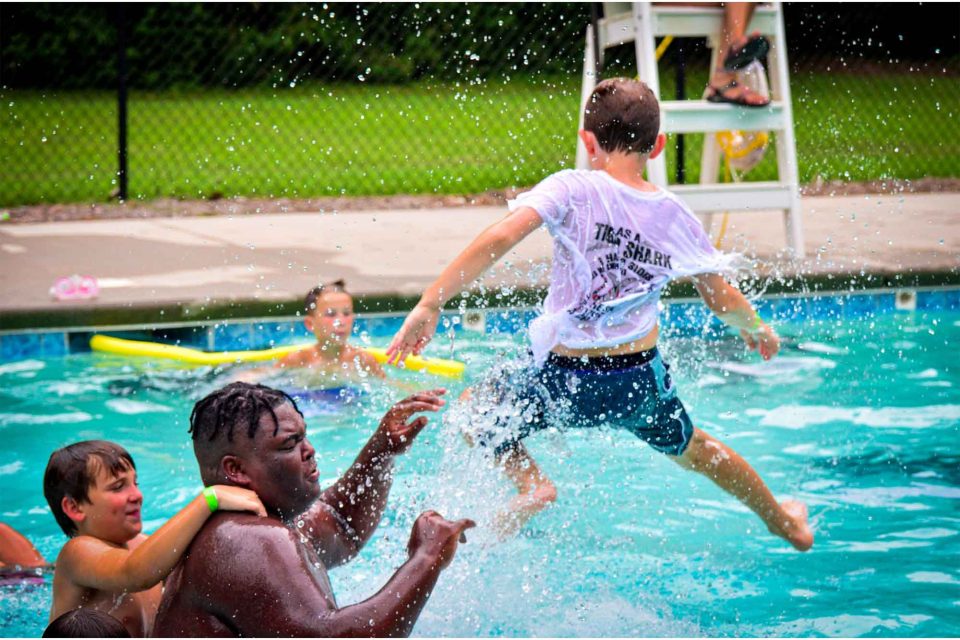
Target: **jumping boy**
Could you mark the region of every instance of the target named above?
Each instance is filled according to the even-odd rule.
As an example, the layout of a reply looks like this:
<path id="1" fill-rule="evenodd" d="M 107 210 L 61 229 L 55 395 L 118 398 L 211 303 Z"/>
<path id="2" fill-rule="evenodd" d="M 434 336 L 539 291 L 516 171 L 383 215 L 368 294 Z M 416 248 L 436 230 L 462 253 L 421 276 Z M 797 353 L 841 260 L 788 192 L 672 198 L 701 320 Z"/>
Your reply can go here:
<path id="1" fill-rule="evenodd" d="M 628 430 L 684 467 L 702 473 L 753 510 L 772 532 L 804 551 L 814 544 L 805 505 L 795 501 L 777 502 L 757 473 L 735 451 L 691 424 L 657 348 L 659 294 L 670 279 L 690 275 L 708 307 L 723 321 L 739 330 L 748 347 L 768 359 L 778 353 L 779 337 L 762 320 L 744 296 L 718 274 L 727 269 L 731 258 L 714 249 L 696 217 L 677 197 L 642 178 L 646 162 L 663 152 L 666 137 L 659 132 L 659 105 L 653 92 L 642 82 L 620 78 L 600 82 L 588 99 L 580 138 L 588 151 L 592 171 L 560 170 L 510 203 L 511 214 L 482 232 L 426 290 L 387 349 L 391 362 L 422 351 L 435 332 L 441 308 L 526 236 L 545 222 L 554 240 L 553 267 L 543 312 L 529 327 L 534 362 L 532 371 L 518 379 L 495 381 L 499 391 L 526 418 L 516 433 L 496 434 L 488 440 L 520 494 L 511 504 L 508 527 L 516 529 L 556 499 L 556 490 L 528 454 L 520 440 L 547 425 L 547 416 L 562 415 L 570 426 L 598 426 L 606 423 Z"/>
<path id="2" fill-rule="evenodd" d="M 209 487 L 149 537 L 142 533 L 142 495 L 138 487 L 135 464 L 129 453 L 117 444 L 105 441 L 82 441 L 57 450 L 51 455 L 44 476 L 44 494 L 57 523 L 70 539 L 57 556 L 50 621 L 76 608 L 90 608 L 110 615 L 120 621 L 132 637 L 145 637 L 151 630 L 162 593 L 161 583 L 173 569 L 196 534 L 215 510 L 249 511 L 265 517 L 266 512 L 255 492 L 243 488 L 221 485 Z"/>

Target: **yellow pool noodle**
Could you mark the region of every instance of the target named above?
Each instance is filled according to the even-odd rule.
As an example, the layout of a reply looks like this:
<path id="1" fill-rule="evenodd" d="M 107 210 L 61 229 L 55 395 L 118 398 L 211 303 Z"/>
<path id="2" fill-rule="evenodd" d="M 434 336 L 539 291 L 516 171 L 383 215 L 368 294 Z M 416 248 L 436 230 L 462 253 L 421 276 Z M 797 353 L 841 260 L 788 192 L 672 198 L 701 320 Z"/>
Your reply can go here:
<path id="1" fill-rule="evenodd" d="M 187 347 L 144 341 L 131 340 L 95 334 L 90 341 L 90 346 L 93 351 L 129 356 L 147 357 L 173 360 L 196 365 L 212 365 L 251 362 L 270 361 L 310 346 L 315 343 L 290 345 L 261 350 L 207 352 Z M 461 377 L 466 365 L 459 361 L 412 356 L 408 356 L 402 365 L 407 369 L 417 371 L 422 370 L 435 375 L 457 378 Z M 361 347 L 382 364 L 387 361 L 385 349 L 366 347 Z"/>

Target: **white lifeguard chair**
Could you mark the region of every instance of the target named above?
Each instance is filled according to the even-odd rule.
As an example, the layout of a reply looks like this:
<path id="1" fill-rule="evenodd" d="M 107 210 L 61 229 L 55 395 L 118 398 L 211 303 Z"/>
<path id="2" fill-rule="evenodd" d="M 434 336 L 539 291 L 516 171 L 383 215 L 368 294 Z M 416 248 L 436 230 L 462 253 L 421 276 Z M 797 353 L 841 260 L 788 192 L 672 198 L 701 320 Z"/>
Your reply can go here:
<path id="1" fill-rule="evenodd" d="M 721 211 L 778 210 L 783 212 L 788 247 L 796 257 L 804 257 L 804 245 L 799 195 L 798 172 L 782 11 L 780 2 L 756 7 L 747 32 L 759 31 L 770 40 L 769 65 L 771 102 L 767 107 L 755 108 L 697 100 L 663 100 L 660 91 L 655 39 L 659 37 L 706 37 L 713 51 L 711 68 L 716 67 L 719 38 L 722 26 L 723 9 L 718 7 L 695 7 L 639 2 L 635 3 L 604 3 L 605 16 L 598 20 L 596 35 L 591 24 L 587 26 L 580 114 L 581 129 L 583 124 L 583 108 L 597 82 L 596 71 L 606 49 L 634 41 L 639 76 L 660 99 L 662 131 L 668 134 L 705 133 L 699 184 L 669 186 L 664 154 L 648 163 L 648 180 L 675 192 L 700 216 L 709 233 L 713 214 Z M 722 152 L 714 134 L 726 130 L 757 131 L 775 131 L 778 181 L 717 184 Z M 585 147 L 578 141 L 577 168 L 589 168 Z"/>

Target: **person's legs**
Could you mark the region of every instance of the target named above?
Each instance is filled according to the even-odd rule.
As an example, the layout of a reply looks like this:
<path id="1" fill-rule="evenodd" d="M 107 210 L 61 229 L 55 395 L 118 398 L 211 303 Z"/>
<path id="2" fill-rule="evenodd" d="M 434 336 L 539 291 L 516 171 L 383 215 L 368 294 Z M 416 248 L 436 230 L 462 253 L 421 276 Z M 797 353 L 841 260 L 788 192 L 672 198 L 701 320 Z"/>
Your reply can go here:
<path id="1" fill-rule="evenodd" d="M 753 14 L 755 7 L 754 2 L 726 2 L 724 6 L 724 14 L 719 55 L 719 65 L 722 69 L 723 62 L 731 47 L 740 48 L 746 43 L 746 28 Z"/>
<path id="2" fill-rule="evenodd" d="M 709 478 L 720 487 L 735 497 L 757 514 L 767 526 L 771 533 L 785 539 L 800 551 L 807 551 L 813 544 L 814 536 L 807 522 L 807 508 L 803 503 L 795 501 L 778 502 L 753 468 L 733 450 L 696 427 L 686 449 L 680 456 L 670 456 L 681 466 L 696 471 Z"/>
<path id="3" fill-rule="evenodd" d="M 522 444 L 519 443 L 499 458 L 499 462 L 507 475 L 518 489 L 518 495 L 513 499 L 505 510 L 498 515 L 496 527 L 501 538 L 509 537 L 521 529 L 533 516 L 549 507 L 557 498 L 557 491 L 555 486 L 541 470 Z"/>
<path id="4" fill-rule="evenodd" d="M 505 539 L 515 534 L 535 515 L 548 507 L 556 500 L 557 494 L 555 485 L 546 477 L 521 443 L 517 442 L 497 457 L 497 463 L 517 488 L 518 494 L 497 517 L 494 526 L 500 538 Z M 461 401 L 469 401 L 473 394 L 472 388 L 467 388 L 460 396 Z M 474 438 L 465 431 L 460 432 L 469 446 L 475 446 Z"/>
<path id="5" fill-rule="evenodd" d="M 723 4 L 724 8 L 723 26 L 718 50 L 717 65 L 712 71 L 709 83 L 709 90 L 720 94 L 730 101 L 735 101 L 750 105 L 766 105 L 770 100 L 739 84 L 730 85 L 735 79 L 735 73 L 724 68 L 724 63 L 732 49 L 737 51 L 745 46 L 749 39 L 746 34 L 746 30 L 755 9 L 755 4 L 751 2 L 728 2 Z M 755 37 L 760 34 L 755 33 L 750 36 Z"/>

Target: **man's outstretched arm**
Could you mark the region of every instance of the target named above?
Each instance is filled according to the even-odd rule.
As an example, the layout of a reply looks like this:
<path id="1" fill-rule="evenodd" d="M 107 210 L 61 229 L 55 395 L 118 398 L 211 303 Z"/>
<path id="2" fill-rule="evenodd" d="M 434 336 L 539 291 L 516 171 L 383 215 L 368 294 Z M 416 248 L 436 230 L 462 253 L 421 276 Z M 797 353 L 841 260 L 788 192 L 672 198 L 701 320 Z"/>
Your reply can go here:
<path id="1" fill-rule="evenodd" d="M 380 522 L 392 484 L 394 458 L 407 450 L 428 421 L 424 415 L 410 421 L 413 414 L 425 411 L 437 411 L 445 404 L 441 397 L 446 390 L 436 389 L 414 394 L 399 402 L 386 413 L 375 432 L 342 478 L 324 492 L 318 501 L 305 515 L 304 533 L 312 542 L 327 567 L 337 566 L 355 556 L 371 537 Z"/>
<path id="2" fill-rule="evenodd" d="M 247 529 L 242 536 L 226 527 L 220 536 L 232 550 L 228 554 L 219 544 L 189 561 L 203 563 L 195 588 L 202 590 L 210 607 L 208 611 L 242 636 L 335 637 L 400 637 L 409 635 L 434 587 L 442 570 L 448 566 L 466 529 L 474 525 L 470 520 L 448 521 L 435 512 L 425 512 L 415 523 L 408 548 L 409 557 L 380 591 L 367 600 L 341 609 L 337 607 L 323 569 L 315 567 L 307 551 L 297 540 L 297 532 L 286 527 Z"/>

